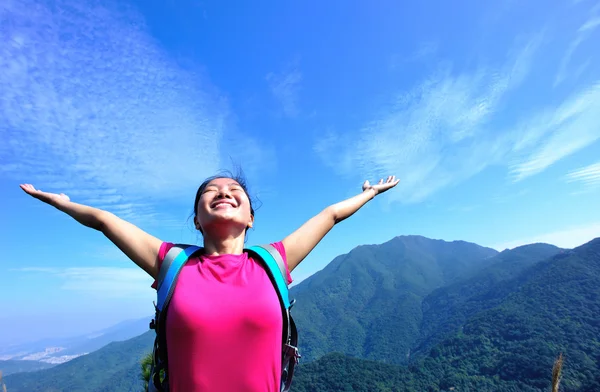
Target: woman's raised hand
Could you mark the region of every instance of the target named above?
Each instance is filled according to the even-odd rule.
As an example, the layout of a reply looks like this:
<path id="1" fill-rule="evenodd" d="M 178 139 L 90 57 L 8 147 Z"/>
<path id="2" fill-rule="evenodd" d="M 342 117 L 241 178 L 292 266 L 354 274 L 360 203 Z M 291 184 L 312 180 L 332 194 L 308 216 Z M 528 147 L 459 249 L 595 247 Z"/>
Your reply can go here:
<path id="1" fill-rule="evenodd" d="M 375 195 L 382 193 L 392 188 L 398 184 L 400 180 L 393 176 L 389 176 L 385 182 L 382 178 L 377 184 L 371 185 L 368 180 L 364 182 L 362 188 L 364 192 L 369 189 L 373 189 L 375 191 Z"/>
<path id="2" fill-rule="evenodd" d="M 20 186 L 22 190 L 33 197 L 42 201 L 49 204 L 53 205 L 58 202 L 70 201 L 70 198 L 66 194 L 62 193 L 59 194 L 46 192 L 36 189 L 33 185 L 29 184 L 21 184 Z"/>

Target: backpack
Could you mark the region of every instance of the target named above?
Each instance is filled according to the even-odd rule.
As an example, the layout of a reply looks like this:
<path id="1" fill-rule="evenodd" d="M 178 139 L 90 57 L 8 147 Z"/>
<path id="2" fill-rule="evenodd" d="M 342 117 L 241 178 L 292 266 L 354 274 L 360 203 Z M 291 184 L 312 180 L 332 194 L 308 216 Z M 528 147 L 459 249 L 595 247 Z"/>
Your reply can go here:
<path id="1" fill-rule="evenodd" d="M 162 263 L 157 279 L 157 301 L 154 305 L 155 309 L 155 317 L 150 323 L 150 329 L 154 329 L 156 333 L 153 349 L 151 366 L 147 392 L 169 392 L 169 387 L 165 325 L 167 309 L 173 293 L 178 275 L 188 259 L 194 254 L 203 251 L 203 248 L 193 245 L 175 244 L 167 253 Z M 281 385 L 280 392 L 287 392 L 290 388 L 295 365 L 299 360 L 300 356 L 298 350 L 298 336 L 296 326 L 290 311 L 296 300 L 290 302 L 286 274 L 286 267 L 280 254 L 272 245 L 257 245 L 244 250 L 253 258 L 262 264 L 270 279 L 278 295 L 283 317 Z"/>

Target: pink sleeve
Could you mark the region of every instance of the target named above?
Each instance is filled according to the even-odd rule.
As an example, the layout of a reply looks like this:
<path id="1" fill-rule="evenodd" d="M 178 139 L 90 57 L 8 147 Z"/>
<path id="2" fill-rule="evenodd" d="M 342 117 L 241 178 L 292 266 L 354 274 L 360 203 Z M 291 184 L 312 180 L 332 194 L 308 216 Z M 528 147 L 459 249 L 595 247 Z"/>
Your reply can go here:
<path id="1" fill-rule="evenodd" d="M 281 242 L 272 243 L 271 245 L 275 247 L 278 251 L 282 257 L 283 260 L 286 267 L 287 278 L 288 284 L 292 283 L 293 281 L 289 268 L 288 264 L 287 259 L 285 248 L 282 242 L 280 241 Z"/>
<path id="2" fill-rule="evenodd" d="M 169 250 L 174 246 L 174 244 L 169 242 L 163 242 L 160 247 L 159 250 L 157 257 L 158 265 L 158 269 L 160 272 L 160 268 L 164 259 L 164 258 Z M 156 279 L 151 286 L 151 287 L 155 289 L 157 288 L 157 284 Z"/>

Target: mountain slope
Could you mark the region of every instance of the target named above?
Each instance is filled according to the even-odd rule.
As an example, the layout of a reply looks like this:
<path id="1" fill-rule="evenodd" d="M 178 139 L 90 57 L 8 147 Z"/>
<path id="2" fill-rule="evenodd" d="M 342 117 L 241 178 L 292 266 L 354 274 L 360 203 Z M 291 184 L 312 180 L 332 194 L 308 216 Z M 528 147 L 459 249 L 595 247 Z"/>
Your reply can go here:
<path id="1" fill-rule="evenodd" d="M 500 391 L 545 392 L 550 389 L 552 363 L 561 351 L 565 356 L 560 392 L 600 392 L 600 238 L 573 250 L 562 251 L 541 262 L 535 262 L 531 257 L 545 252 L 554 253 L 557 249 L 535 246 L 516 250 L 512 256 L 506 251 L 504 262 L 516 261 L 523 255 L 530 261 L 520 261 L 533 265 L 514 272 L 500 268 L 495 276 L 500 278 L 494 287 L 504 295 L 500 299 L 492 297 L 489 307 L 482 298 L 483 309 L 465 320 L 461 329 L 433 347 L 427 357 L 404 368 L 359 359 L 337 354 L 327 355 L 314 362 L 301 364 L 293 387 L 298 391 L 361 390 L 386 391 L 467 391 L 490 392 Z M 474 286 L 472 294 L 477 295 L 479 289 Z"/>
<path id="2" fill-rule="evenodd" d="M 3 376 L 7 376 L 15 373 L 33 371 L 50 368 L 56 365 L 43 362 L 30 360 L 0 360 L 0 370 Z"/>
<path id="3" fill-rule="evenodd" d="M 549 371 L 556 356 L 561 352 L 565 354 L 564 379 L 561 385 L 561 391 L 600 391 L 600 238 L 573 250 L 563 252 L 526 270 L 517 278 L 523 281 L 519 288 L 508 295 L 505 300 L 495 307 L 481 312 L 470 318 L 459 333 L 433 348 L 424 363 L 429 373 L 436 373 L 439 379 L 456 379 L 455 384 L 476 387 L 481 391 L 487 390 L 477 383 L 482 376 L 496 379 L 500 385 L 515 379 L 535 390 L 546 390 Z M 510 280 L 503 285 L 513 285 Z"/>
<path id="4" fill-rule="evenodd" d="M 315 361 L 299 366 L 291 387 L 292 392 L 330 392 L 334 391 L 373 392 L 440 392 L 461 391 L 496 392 L 500 391 L 511 392 L 539 392 L 539 390 L 523 384 L 517 380 L 506 381 L 499 383 L 492 378 L 480 377 L 474 382 L 466 381 L 459 375 L 454 377 L 452 372 L 443 378 L 439 377 L 427 368 L 414 366 L 406 367 L 350 357 L 339 353 L 330 353 Z M 550 389 L 551 379 L 547 376 L 545 392 Z"/>
<path id="5" fill-rule="evenodd" d="M 418 339 L 422 315 L 421 300 L 433 290 L 477 272 L 488 265 L 497 251 L 461 241 L 449 242 L 433 240 L 418 236 L 402 236 L 380 245 L 359 246 L 348 254 L 337 257 L 325 268 L 291 290 L 291 295 L 299 299 L 292 312 L 302 333 L 301 347 L 304 360 L 313 360 L 329 352 L 335 351 L 358 357 L 386 361 L 393 363 L 405 363 L 413 343 Z"/>
<path id="6" fill-rule="evenodd" d="M 78 391 L 85 392 L 116 391 L 141 391 L 140 370 L 140 362 L 142 357 L 150 351 L 154 337 L 154 331 L 149 331 L 135 338 L 122 342 L 114 342 L 93 353 L 76 358 L 66 363 L 58 365 L 52 368 L 29 373 L 18 373 L 4 377 L 8 392 L 55 392 L 62 391 L 67 392 Z"/>
<path id="7" fill-rule="evenodd" d="M 153 316 L 147 316 L 149 317 L 124 321 L 103 330 L 93 335 L 90 335 L 87 340 L 73 344 L 64 351 L 62 355 L 69 355 L 85 353 L 90 353 L 112 342 L 128 340 L 141 334 L 149 330 L 149 323 Z"/>
<path id="8" fill-rule="evenodd" d="M 425 298 L 422 305 L 423 317 L 421 328 L 421 336 L 412 353 L 411 358 L 419 357 L 427 353 L 436 344 L 442 341 L 445 335 L 458 331 L 468 318 L 482 311 L 496 306 L 512 292 L 517 290 L 527 276 L 517 279 L 526 270 L 536 264 L 564 251 L 557 247 L 545 244 L 532 244 L 504 251 L 490 260 L 490 265 L 466 280 L 435 290 Z"/>
<path id="9" fill-rule="evenodd" d="M 415 390 L 424 391 L 428 390 L 420 387 L 429 384 L 426 378 L 415 381 L 416 377 L 405 367 L 367 360 L 349 357 L 339 353 L 330 353 L 315 361 L 299 366 L 294 378 L 291 389 L 294 392 L 318 392 L 341 391 L 368 392 L 411 391 Z"/>

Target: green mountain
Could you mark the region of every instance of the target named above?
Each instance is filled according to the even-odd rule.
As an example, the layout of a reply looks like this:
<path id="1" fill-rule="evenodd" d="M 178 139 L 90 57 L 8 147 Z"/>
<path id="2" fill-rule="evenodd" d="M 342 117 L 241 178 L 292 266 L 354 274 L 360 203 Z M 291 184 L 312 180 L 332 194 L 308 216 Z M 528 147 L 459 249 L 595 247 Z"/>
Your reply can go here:
<path id="1" fill-rule="evenodd" d="M 94 352 L 77 358 L 49 369 L 32 372 L 12 374 L 4 378 L 8 392 L 73 392 L 77 391 L 86 392 L 102 392 L 106 391 L 133 392 L 141 392 L 143 383 L 140 378 L 140 363 L 143 356 L 150 350 L 154 337 L 154 331 L 149 331 L 135 338 L 122 342 L 113 342 Z"/>
<path id="2" fill-rule="evenodd" d="M 513 280 L 507 281 L 499 286 L 499 290 L 507 290 L 518 282 L 518 288 L 507 295 L 505 300 L 493 308 L 480 312 L 469 319 L 455 336 L 434 347 L 425 361 L 425 366 L 431 371 L 443 371 L 446 379 L 457 379 L 457 385 L 470 385 L 480 391 L 487 390 L 477 381 L 483 377 L 496 380 L 501 385 L 515 380 L 536 390 L 546 390 L 548 377 L 554 359 L 561 351 L 565 356 L 564 380 L 561 384 L 561 391 L 600 391 L 600 237 L 576 249 L 563 252 L 526 270 Z"/>
<path id="3" fill-rule="evenodd" d="M 451 391 L 510 391 L 537 392 L 550 390 L 551 371 L 555 358 L 562 352 L 565 357 L 560 392 L 580 391 L 585 392 L 600 391 L 600 238 L 573 250 L 561 251 L 548 259 L 508 276 L 503 275 L 490 298 L 492 306 L 484 305 L 482 310 L 466 319 L 458 329 L 432 348 L 426 357 L 403 368 L 375 362 L 366 361 L 337 354 L 327 355 L 314 362 L 301 365 L 294 383 L 294 391 Z M 487 292 L 474 286 L 464 301 L 455 300 L 454 304 L 468 303 L 469 294 Z M 517 250 L 517 254 L 532 251 L 537 254 L 534 247 Z M 443 311 L 445 304 L 438 301 L 436 310 Z M 446 288 L 446 292 L 461 292 L 455 288 Z M 496 293 L 500 293 L 504 298 L 498 300 Z M 466 281 L 461 287 L 468 290 Z"/>
<path id="4" fill-rule="evenodd" d="M 328 392 L 332 391 L 373 392 L 383 392 L 415 390 L 427 391 L 427 378 L 415 384 L 415 378 L 412 372 L 405 367 L 350 357 L 340 353 L 330 353 L 315 361 L 299 366 L 294 378 L 291 389 L 294 392 Z"/>
<path id="5" fill-rule="evenodd" d="M 428 354 L 430 349 L 436 344 L 441 342 L 447 335 L 458 331 L 468 318 L 484 310 L 489 309 L 499 304 L 511 293 L 518 289 L 528 277 L 522 273 L 534 265 L 564 251 L 554 246 L 545 244 L 533 244 L 516 248 L 512 250 L 506 250 L 494 257 L 486 268 L 469 278 L 434 291 L 425 298 L 422 305 L 423 313 L 422 323 L 420 329 L 421 335 L 411 354 L 411 359 L 415 359 Z"/>
<path id="6" fill-rule="evenodd" d="M 527 392 L 548 391 L 553 361 L 561 351 L 566 356 L 561 392 L 600 391 L 600 238 L 571 251 L 541 244 L 531 245 L 500 253 L 468 243 L 435 241 L 419 237 L 399 237 L 382 245 L 363 246 L 335 259 L 323 270 L 291 290 L 298 302 L 293 311 L 299 327 L 303 359 L 294 382 L 293 391 L 522 391 Z M 100 350 L 47 370 L 9 375 L 5 379 L 9 391 L 141 391 L 139 360 L 150 349 L 153 337 L 150 332 L 126 342 L 114 343 Z"/>
<path id="7" fill-rule="evenodd" d="M 30 360 L 0 360 L 0 372 L 2 372 L 3 376 L 7 376 L 14 373 L 33 371 L 50 368 L 56 365 L 43 362 Z"/>
<path id="8" fill-rule="evenodd" d="M 290 294 L 298 299 L 292 312 L 302 332 L 301 348 L 304 360 L 310 361 L 330 352 L 341 352 L 352 356 L 395 363 L 407 363 L 410 350 L 419 337 L 422 318 L 421 304 L 423 299 L 434 290 L 476 273 L 490 264 L 498 251 L 462 241 L 448 242 L 417 236 L 401 236 L 380 245 L 368 245 L 357 247 L 349 253 L 336 258 L 322 270 L 292 289 Z"/>

